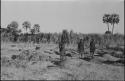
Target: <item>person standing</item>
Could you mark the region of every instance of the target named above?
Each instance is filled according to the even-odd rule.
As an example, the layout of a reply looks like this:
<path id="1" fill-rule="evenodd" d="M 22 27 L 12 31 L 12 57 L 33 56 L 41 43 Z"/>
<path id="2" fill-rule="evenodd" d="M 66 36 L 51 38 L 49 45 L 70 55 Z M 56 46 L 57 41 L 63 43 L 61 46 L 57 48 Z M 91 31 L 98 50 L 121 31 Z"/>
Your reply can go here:
<path id="1" fill-rule="evenodd" d="M 82 39 L 80 39 L 80 42 L 78 44 L 78 51 L 82 59 L 84 52 L 84 40 Z"/>
<path id="2" fill-rule="evenodd" d="M 65 48 L 65 44 L 63 42 L 59 42 L 59 46 L 60 56 L 60 61 L 63 61 L 64 60 Z"/>
<path id="3" fill-rule="evenodd" d="M 94 57 L 94 53 L 96 48 L 95 47 L 95 43 L 94 39 L 91 39 L 90 44 L 90 54 L 92 59 Z"/>

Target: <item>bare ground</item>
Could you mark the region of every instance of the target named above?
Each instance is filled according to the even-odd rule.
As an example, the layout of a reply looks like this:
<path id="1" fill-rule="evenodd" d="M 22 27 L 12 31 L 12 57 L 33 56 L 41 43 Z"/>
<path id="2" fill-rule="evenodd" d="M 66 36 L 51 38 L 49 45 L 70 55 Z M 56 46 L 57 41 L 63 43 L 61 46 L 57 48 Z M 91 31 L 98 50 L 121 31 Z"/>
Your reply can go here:
<path id="1" fill-rule="evenodd" d="M 32 61 L 26 62 L 25 67 L 20 66 L 16 67 L 15 66 L 14 64 L 8 66 L 6 65 L 2 65 L 1 68 L 1 79 L 4 80 L 124 80 L 124 65 L 119 63 L 111 63 L 118 60 L 122 58 L 119 58 L 115 57 L 110 54 L 98 55 L 99 52 L 97 51 L 94 58 L 90 60 L 86 59 L 79 59 L 79 57 L 78 53 L 74 51 L 77 48 L 76 45 L 72 46 L 68 46 L 67 48 L 71 48 L 66 52 L 67 54 L 67 56 L 65 61 L 60 63 L 59 61 L 59 57 L 57 45 L 53 44 L 43 44 L 37 45 L 41 48 L 39 50 L 35 50 L 36 45 L 20 43 L 18 44 L 6 43 L 2 43 L 1 46 L 1 58 L 4 57 L 8 57 L 8 59 L 13 60 L 11 59 L 12 55 L 19 55 L 22 51 L 27 50 L 34 51 L 38 53 L 41 57 L 42 60 L 36 61 Z"/>

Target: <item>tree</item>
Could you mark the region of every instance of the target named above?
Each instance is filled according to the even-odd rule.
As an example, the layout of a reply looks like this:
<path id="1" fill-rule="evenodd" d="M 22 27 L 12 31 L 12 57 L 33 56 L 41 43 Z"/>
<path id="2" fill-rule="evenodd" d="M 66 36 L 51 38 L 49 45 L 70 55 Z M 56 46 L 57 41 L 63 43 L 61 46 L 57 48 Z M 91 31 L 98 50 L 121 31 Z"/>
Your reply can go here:
<path id="1" fill-rule="evenodd" d="M 34 24 L 33 30 L 34 28 L 35 32 L 35 33 L 39 33 L 40 31 L 40 25 L 38 24 Z"/>
<path id="2" fill-rule="evenodd" d="M 113 35 L 114 28 L 114 24 L 118 24 L 120 20 L 119 17 L 119 15 L 117 14 L 112 14 L 111 17 L 111 22 L 110 20 L 111 25 L 113 25 L 112 29 L 112 33 Z"/>
<path id="3" fill-rule="evenodd" d="M 7 33 L 11 32 L 12 31 L 11 28 L 11 24 L 8 24 L 7 27 Z"/>
<path id="4" fill-rule="evenodd" d="M 111 20 L 111 18 L 110 14 L 104 14 L 103 19 L 103 23 L 106 23 L 108 28 L 108 32 L 109 30 L 109 24 Z"/>
<path id="5" fill-rule="evenodd" d="M 14 43 L 15 41 L 16 43 L 18 36 L 18 26 L 19 26 L 17 22 L 16 21 L 12 21 L 7 27 L 7 33 L 11 35 L 10 36 Z"/>
<path id="6" fill-rule="evenodd" d="M 35 35 L 34 37 L 35 31 L 32 27 L 32 29 L 30 29 L 31 37 L 31 41 L 35 42 L 34 39 Z"/>
<path id="7" fill-rule="evenodd" d="M 31 23 L 28 21 L 24 21 L 22 25 L 25 30 L 26 30 L 26 34 L 24 34 L 24 41 L 27 42 L 28 40 L 28 31 L 27 30 L 31 28 Z"/>
<path id="8" fill-rule="evenodd" d="M 8 32 L 11 32 L 12 33 L 17 31 L 18 30 L 18 26 L 19 26 L 17 22 L 16 21 L 12 21 L 11 23 L 7 25 Z"/>
<path id="9" fill-rule="evenodd" d="M 18 24 L 16 21 L 12 21 L 10 24 L 10 27 L 16 30 L 17 30 L 19 25 Z"/>
<path id="10" fill-rule="evenodd" d="M 39 43 L 40 38 L 38 33 L 40 32 L 40 25 L 38 24 L 34 24 L 33 28 L 34 30 L 35 35 L 36 33 L 35 38 L 35 42 Z"/>
<path id="11" fill-rule="evenodd" d="M 31 23 L 29 21 L 25 21 L 25 23 L 24 21 L 22 25 L 25 30 L 26 28 L 26 33 L 28 33 L 27 30 L 31 28 Z"/>

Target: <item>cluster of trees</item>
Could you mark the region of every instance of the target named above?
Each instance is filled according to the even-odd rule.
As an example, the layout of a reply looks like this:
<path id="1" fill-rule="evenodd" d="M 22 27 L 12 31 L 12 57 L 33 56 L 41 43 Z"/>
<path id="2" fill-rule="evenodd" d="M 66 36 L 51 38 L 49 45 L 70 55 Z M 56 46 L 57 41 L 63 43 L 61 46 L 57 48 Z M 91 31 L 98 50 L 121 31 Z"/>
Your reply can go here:
<path id="1" fill-rule="evenodd" d="M 21 33 L 23 32 L 18 28 L 19 26 L 17 22 L 15 21 L 13 21 L 9 24 L 8 24 L 6 28 L 2 28 L 0 29 L 1 35 L 1 40 L 4 41 L 19 42 L 32 42 L 36 43 L 43 42 L 45 43 L 46 42 L 50 43 L 48 42 L 52 42 L 56 43 L 59 42 L 59 41 L 61 37 L 61 33 L 44 33 L 40 32 L 40 25 L 38 24 L 34 24 L 32 28 L 31 27 L 31 23 L 28 21 L 23 22 L 22 24 L 22 28 L 24 28 L 26 32 L 25 33 Z M 72 36 L 73 36 L 73 34 L 74 34 L 74 38 L 75 37 L 77 37 L 76 35 L 78 35 L 73 33 L 73 31 L 71 31 L 70 35 L 69 32 L 66 30 L 64 30 L 68 39 L 69 39 L 68 36 L 69 34 L 71 37 L 73 43 L 73 39 L 74 40 Z M 29 34 L 28 31 L 28 30 L 30 30 Z"/>
<path id="2" fill-rule="evenodd" d="M 119 23 L 120 19 L 119 20 L 119 15 L 117 14 L 104 14 L 103 19 L 103 23 L 106 23 L 108 28 L 108 32 L 107 30 L 106 33 L 111 33 L 111 31 L 109 29 L 109 25 L 110 23 L 113 27 L 112 28 L 112 35 L 114 30 L 114 25 Z"/>
<path id="3" fill-rule="evenodd" d="M 39 33 L 40 32 L 40 28 L 39 24 L 34 24 L 33 28 L 31 28 L 31 23 L 28 21 L 23 22 L 22 25 L 22 27 L 27 31 L 24 33 L 22 33 L 22 30 L 18 28 L 19 26 L 18 22 L 14 21 L 13 21 L 9 24 L 8 24 L 6 28 L 1 28 L 1 34 L 2 36 L 0 37 L 3 37 L 8 40 L 15 42 L 16 42 L 19 38 L 21 42 L 20 36 L 21 37 L 23 37 L 23 39 L 22 40 L 26 42 L 28 41 L 29 34 L 31 36 L 32 34 L 32 36 Z M 28 28 L 30 30 L 31 34 L 28 33 Z"/>
<path id="4" fill-rule="evenodd" d="M 105 45 L 103 44 L 106 44 L 107 41 L 112 41 L 112 40 L 116 42 L 117 41 L 121 41 L 119 40 L 123 41 L 124 39 L 124 35 L 116 34 L 112 35 L 108 35 L 104 34 L 103 35 L 95 34 L 89 34 L 75 33 L 72 29 L 71 31 L 63 30 L 63 34 L 64 33 L 62 37 L 62 33 L 46 33 L 40 32 L 39 28 L 41 27 L 37 24 L 34 25 L 32 29 L 31 26 L 32 25 L 28 22 L 23 23 L 23 28 L 25 28 L 26 32 L 27 33 L 21 33 L 23 32 L 19 29 L 18 28 L 18 24 L 14 21 L 5 28 L 1 28 L 0 30 L 1 34 L 1 41 L 18 42 L 26 42 L 41 43 L 48 43 L 52 42 L 53 43 L 57 43 L 55 44 L 60 43 L 58 42 L 62 40 L 60 39 L 66 39 L 61 41 L 68 44 L 74 44 L 78 43 L 80 38 L 84 38 L 86 43 L 89 43 L 90 39 L 93 38 L 95 39 L 97 43 Z M 28 28 L 30 29 L 30 33 L 27 32 Z"/>
<path id="5" fill-rule="evenodd" d="M 18 26 L 18 23 L 15 21 L 11 22 L 9 25 L 8 24 L 6 28 L 2 28 L 0 29 L 1 35 L 1 41 L 5 41 L 18 42 L 32 42 L 37 43 L 41 42 L 45 43 L 49 42 L 48 43 L 52 42 L 57 43 L 59 42 L 61 37 L 61 33 L 46 33 L 40 32 L 40 28 L 39 24 L 34 24 L 32 28 L 31 27 L 31 23 L 27 21 L 25 21 L 22 25 L 22 26 L 25 30 L 27 32 L 23 33 L 22 32 L 20 29 L 18 29 L 19 24 Z M 66 33 L 67 39 L 68 37 L 67 41 L 69 42 L 68 40 L 69 35 L 71 35 L 73 41 L 72 33 L 73 34 L 74 34 L 72 30 L 70 34 L 69 34 L 70 33 L 66 30 L 64 30 Z M 29 28 L 30 32 L 28 34 L 28 30 Z"/>
<path id="6" fill-rule="evenodd" d="M 28 21 L 24 21 L 22 24 L 22 28 L 24 28 L 26 32 L 24 33 L 21 32 L 23 31 L 18 28 L 19 26 L 18 22 L 14 21 L 13 21 L 9 24 L 8 24 L 6 28 L 2 28 L 0 29 L 1 35 L 1 41 L 5 41 L 18 42 L 26 42 L 41 43 L 39 42 L 46 43 L 51 43 L 49 42 L 58 43 L 59 41 L 69 44 L 74 44 L 78 43 L 80 38 L 84 38 L 86 42 L 90 42 L 88 41 L 92 38 L 96 39 L 96 42 L 100 43 L 98 44 L 102 43 L 105 44 L 103 43 L 109 40 L 119 41 L 120 40 L 124 40 L 124 36 L 122 35 L 116 34 L 112 35 L 107 35 L 103 34 L 105 35 L 93 34 L 88 34 L 76 33 L 72 31 L 74 30 L 69 31 L 65 30 L 63 30 L 63 35 L 62 37 L 62 33 L 46 33 L 40 32 L 40 25 L 38 24 L 34 24 L 32 28 L 31 25 L 32 24 Z M 109 22 L 112 26 L 113 24 L 112 30 L 112 34 L 113 34 L 114 26 L 114 24 L 118 24 L 119 22 L 119 15 L 117 14 L 105 14 L 103 17 L 103 22 L 107 24 L 108 26 L 108 33 L 110 32 L 109 29 Z M 61 40 L 61 39 L 65 39 L 66 40 Z M 27 31 L 30 30 L 30 32 Z"/>

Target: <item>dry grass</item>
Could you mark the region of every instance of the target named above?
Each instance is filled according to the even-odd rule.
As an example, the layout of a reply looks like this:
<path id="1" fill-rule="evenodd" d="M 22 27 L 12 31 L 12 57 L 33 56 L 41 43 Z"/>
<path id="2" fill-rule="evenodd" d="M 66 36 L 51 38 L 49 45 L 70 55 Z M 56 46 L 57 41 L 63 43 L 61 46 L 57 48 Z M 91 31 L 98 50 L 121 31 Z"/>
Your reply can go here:
<path id="1" fill-rule="evenodd" d="M 67 46 L 67 54 L 71 54 L 73 56 L 71 57 L 67 56 L 67 60 L 61 63 L 62 67 L 55 63 L 53 62 L 57 62 L 60 63 L 59 60 L 59 55 L 55 53 L 55 51 L 58 52 L 58 50 L 57 45 L 53 44 L 42 44 L 38 45 L 26 44 L 21 44 L 23 43 L 17 44 L 7 43 L 3 43 L 1 46 L 1 64 L 2 62 L 1 71 L 1 79 L 4 80 L 124 80 L 124 66 L 120 66 L 112 64 L 109 64 L 103 63 L 108 60 L 115 61 L 122 58 L 119 58 L 112 56 L 111 51 L 102 50 L 106 52 L 106 54 L 98 56 L 95 56 L 95 58 L 89 61 L 88 61 L 84 59 L 79 59 L 78 56 L 79 56 L 77 52 L 75 51 L 77 46 Z M 26 58 L 24 59 L 19 60 L 19 59 L 12 60 L 11 57 L 13 55 L 18 55 L 21 57 L 25 56 L 25 52 L 24 55 L 21 53 L 25 51 L 25 50 L 29 50 L 29 52 Z M 35 46 L 39 46 L 40 48 L 39 50 L 35 50 Z M 102 51 L 97 50 L 99 51 L 95 53 L 99 53 L 102 54 Z M 32 59 L 29 60 L 28 58 L 31 57 L 32 55 Z M 21 51 L 18 50 L 21 49 Z M 107 54 L 108 53 L 110 54 Z"/>

